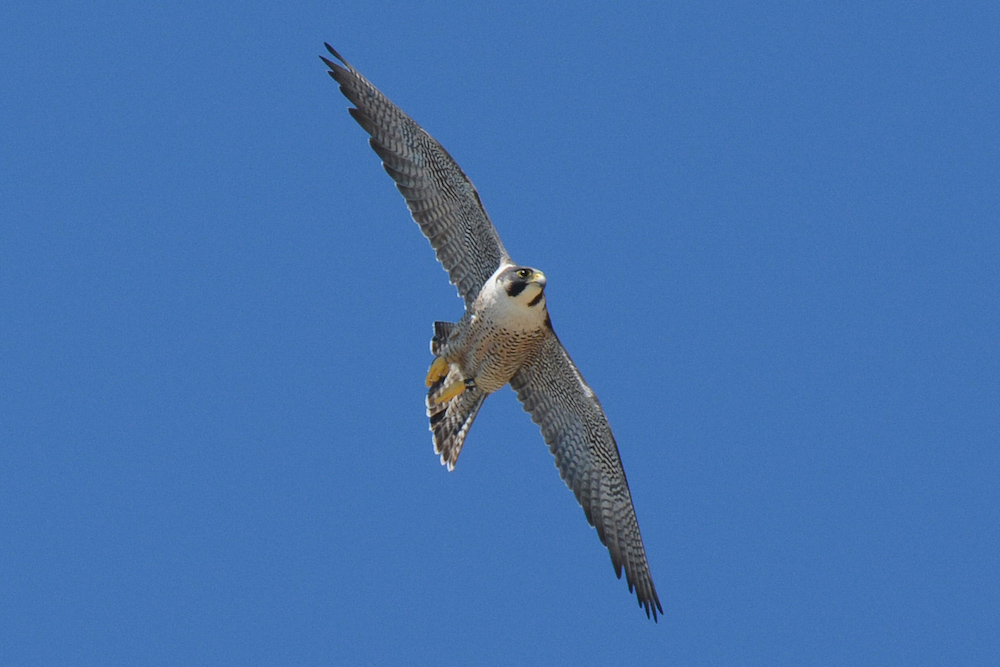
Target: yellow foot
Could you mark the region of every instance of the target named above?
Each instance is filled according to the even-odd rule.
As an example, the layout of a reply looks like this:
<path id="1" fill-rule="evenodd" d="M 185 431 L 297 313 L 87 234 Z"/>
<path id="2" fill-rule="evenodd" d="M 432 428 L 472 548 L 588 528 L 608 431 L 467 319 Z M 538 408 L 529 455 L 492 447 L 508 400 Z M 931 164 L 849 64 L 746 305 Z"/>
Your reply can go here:
<path id="1" fill-rule="evenodd" d="M 447 376 L 450 366 L 442 357 L 437 357 L 431 365 L 426 378 L 426 386 L 430 388 L 434 383 Z"/>
<path id="2" fill-rule="evenodd" d="M 465 382 L 461 381 L 457 381 L 447 386 L 446 386 L 440 394 L 434 398 L 434 403 L 438 405 L 449 401 L 463 393 L 466 388 Z"/>

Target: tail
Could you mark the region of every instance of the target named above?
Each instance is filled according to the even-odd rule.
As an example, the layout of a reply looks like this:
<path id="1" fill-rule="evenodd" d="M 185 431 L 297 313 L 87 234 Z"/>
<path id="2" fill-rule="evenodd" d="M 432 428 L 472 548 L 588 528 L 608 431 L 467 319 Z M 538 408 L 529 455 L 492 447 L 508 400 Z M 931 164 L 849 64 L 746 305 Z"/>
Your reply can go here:
<path id="1" fill-rule="evenodd" d="M 434 334 L 432 338 L 430 346 L 431 352 L 435 357 L 440 356 L 441 350 L 447 342 L 451 331 L 457 325 L 454 323 L 436 321 L 434 324 Z"/>
<path id="2" fill-rule="evenodd" d="M 449 471 L 454 468 L 467 434 L 486 397 L 482 391 L 475 387 L 467 388 L 459 395 L 443 403 L 437 403 L 435 399 L 442 391 L 444 387 L 454 381 L 462 382 L 456 369 L 452 369 L 446 377 L 439 380 L 431 386 L 426 399 L 427 415 L 430 421 L 430 430 L 432 430 L 435 453 L 440 455 L 442 465 L 447 465 Z"/>

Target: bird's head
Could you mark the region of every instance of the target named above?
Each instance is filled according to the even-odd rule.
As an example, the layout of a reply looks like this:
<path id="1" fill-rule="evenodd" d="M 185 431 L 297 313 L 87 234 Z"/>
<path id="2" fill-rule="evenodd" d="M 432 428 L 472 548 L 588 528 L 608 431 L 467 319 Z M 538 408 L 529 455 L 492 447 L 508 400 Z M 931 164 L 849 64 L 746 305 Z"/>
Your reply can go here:
<path id="1" fill-rule="evenodd" d="M 542 272 L 529 267 L 513 266 L 507 268 L 497 276 L 497 280 L 506 295 L 519 304 L 534 309 L 540 305 L 544 311 L 544 290 L 546 282 L 546 277 Z"/>

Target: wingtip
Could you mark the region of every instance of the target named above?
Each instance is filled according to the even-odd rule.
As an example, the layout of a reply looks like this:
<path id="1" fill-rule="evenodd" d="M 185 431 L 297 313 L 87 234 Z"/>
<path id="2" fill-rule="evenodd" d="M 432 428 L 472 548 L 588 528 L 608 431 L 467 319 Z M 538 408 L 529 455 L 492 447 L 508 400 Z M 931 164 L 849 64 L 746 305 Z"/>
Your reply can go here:
<path id="1" fill-rule="evenodd" d="M 649 617 L 651 611 L 653 621 L 658 624 L 658 615 L 663 616 L 663 608 L 654 590 L 652 599 L 646 602 L 647 612 L 647 617 Z"/>
<path id="2" fill-rule="evenodd" d="M 349 66 L 348 62 L 328 43 L 324 41 L 324 45 L 330 54 L 334 56 L 338 60 L 346 66 Z M 324 61 L 329 64 L 329 60 L 328 62 L 324 57 Z"/>
<path id="3" fill-rule="evenodd" d="M 663 612 L 662 607 L 658 599 L 654 598 L 651 600 L 639 600 L 639 606 L 643 608 L 646 614 L 648 620 L 651 617 L 654 623 L 658 623 L 658 616 L 662 616 Z"/>

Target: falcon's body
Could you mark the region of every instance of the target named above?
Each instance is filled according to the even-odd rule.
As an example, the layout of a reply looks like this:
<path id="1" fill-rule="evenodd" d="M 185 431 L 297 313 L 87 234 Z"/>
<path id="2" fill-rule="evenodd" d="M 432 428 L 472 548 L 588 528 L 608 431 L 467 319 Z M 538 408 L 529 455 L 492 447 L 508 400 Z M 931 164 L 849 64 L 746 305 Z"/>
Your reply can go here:
<path id="1" fill-rule="evenodd" d="M 655 619 L 662 608 L 656 595 L 618 449 L 600 404 L 552 330 L 544 295 L 545 277 L 540 271 L 515 264 L 505 250 L 470 180 L 442 147 L 328 45 L 327 49 L 343 66 L 323 58 L 346 97 L 357 106 L 349 112 L 371 136 L 370 143 L 407 202 L 408 207 L 465 301 L 466 312 L 458 323 L 435 322 L 431 350 L 435 358 L 428 373 L 426 407 L 436 451 L 448 468 L 453 470 L 467 433 L 486 397 L 509 383 L 542 432 L 564 481 L 570 486 L 602 541 L 608 548 L 618 577 L 624 568 L 630 591 L 634 588 L 640 605 Z"/>
<path id="2" fill-rule="evenodd" d="M 533 269 L 504 264 L 487 281 L 461 321 L 453 325 L 437 322 L 431 348 L 435 360 L 427 379 L 429 389 L 426 405 L 434 437 L 435 450 L 450 470 L 454 468 L 466 433 L 485 397 L 506 385 L 520 368 L 538 352 L 545 340 L 553 334 L 544 299 L 545 276 Z"/>

